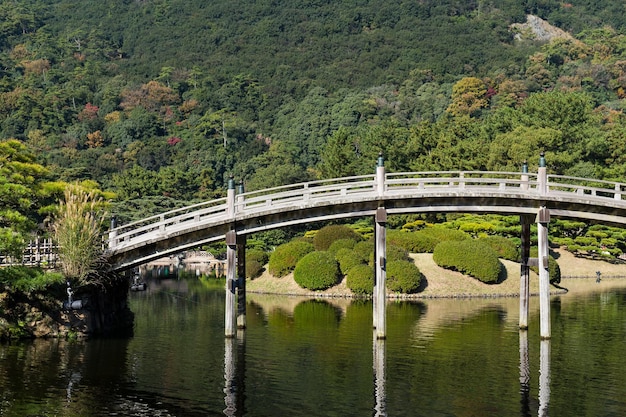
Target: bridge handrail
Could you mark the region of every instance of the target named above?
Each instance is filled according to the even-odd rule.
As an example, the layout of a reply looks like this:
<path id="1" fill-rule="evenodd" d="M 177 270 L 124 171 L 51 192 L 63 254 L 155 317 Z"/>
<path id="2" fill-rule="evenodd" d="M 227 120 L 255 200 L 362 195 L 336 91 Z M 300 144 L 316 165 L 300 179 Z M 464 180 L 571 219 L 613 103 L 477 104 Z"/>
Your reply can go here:
<path id="1" fill-rule="evenodd" d="M 616 200 L 622 200 L 626 189 L 626 184 L 619 182 L 570 176 L 556 175 L 552 174 L 547 176 L 548 182 L 548 191 L 557 192 L 562 192 L 571 193 L 604 199 L 609 198 Z M 605 188 L 601 185 L 610 185 L 610 188 Z M 608 195 L 606 196 L 598 195 L 599 192 Z"/>
<path id="2" fill-rule="evenodd" d="M 291 186 L 281 187 L 275 187 L 274 190 L 280 190 L 280 192 L 272 193 L 267 193 L 268 190 L 261 190 L 241 194 L 241 198 L 236 202 L 237 212 L 250 211 L 259 207 L 272 207 L 277 206 L 276 202 L 283 204 L 294 201 L 310 201 L 338 193 L 343 194 L 347 194 L 354 190 L 361 190 L 365 189 L 372 190 L 375 183 L 375 179 L 373 175 L 362 175 L 329 180 L 324 180 L 295 184 Z"/>
<path id="3" fill-rule="evenodd" d="M 496 171 L 492 172 L 478 171 L 429 171 L 425 172 L 408 172 L 390 173 L 386 174 L 386 179 L 385 184 L 403 188 L 408 187 L 414 187 L 416 183 L 420 189 L 428 184 L 439 185 L 444 184 L 448 187 L 455 185 L 464 185 L 479 184 L 486 185 L 490 184 L 500 187 L 505 187 L 510 184 L 515 187 L 519 187 L 523 184 L 536 185 L 537 181 L 537 174 L 530 173 L 524 174 L 517 172 Z M 522 175 L 525 175 L 527 179 L 522 179 Z M 503 178 L 494 178 L 494 176 L 500 176 Z"/>
<path id="4" fill-rule="evenodd" d="M 312 181 L 286 185 L 236 194 L 232 189 L 227 197 L 199 203 L 153 216 L 112 229 L 109 238 L 109 248 L 135 246 L 152 239 L 158 240 L 174 233 L 183 233 L 193 227 L 205 227 L 210 224 L 218 224 L 277 210 L 297 210 L 321 204 L 344 204 L 358 199 L 395 198 L 403 196 L 435 194 L 447 191 L 453 193 L 505 192 L 511 194 L 523 194 L 526 198 L 535 195 L 557 195 L 582 196 L 586 199 L 593 198 L 599 201 L 622 200 L 622 195 L 626 193 L 626 184 L 610 181 L 558 175 L 499 171 L 434 171 L 385 173 L 383 180 L 375 174 Z"/>
<path id="5" fill-rule="evenodd" d="M 151 222 L 155 220 L 161 220 L 164 218 L 170 218 L 190 211 L 194 211 L 199 208 L 204 206 L 213 205 L 226 204 L 226 197 L 222 197 L 214 200 L 206 201 L 175 209 L 159 214 L 150 216 L 145 218 L 124 224 L 111 229 L 119 232 L 128 229 L 132 229 L 145 224 L 152 224 Z"/>

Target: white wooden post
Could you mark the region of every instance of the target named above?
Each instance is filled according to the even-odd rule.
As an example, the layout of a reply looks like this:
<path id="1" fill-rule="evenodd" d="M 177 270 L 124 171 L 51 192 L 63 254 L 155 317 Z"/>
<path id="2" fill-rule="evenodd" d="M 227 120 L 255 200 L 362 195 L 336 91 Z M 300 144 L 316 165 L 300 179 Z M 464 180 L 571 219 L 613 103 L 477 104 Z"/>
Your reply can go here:
<path id="1" fill-rule="evenodd" d="M 520 304 L 519 327 L 520 329 L 524 330 L 528 328 L 528 323 L 529 301 L 530 296 L 529 292 L 530 272 L 529 262 L 530 248 L 530 224 L 531 220 L 525 215 L 520 216 L 521 230 L 521 257 L 520 280 Z"/>
<path id="2" fill-rule="evenodd" d="M 234 229 L 226 233 L 227 257 L 227 269 L 225 290 L 225 337 L 234 337 L 236 334 L 236 307 L 235 302 L 236 280 L 236 243 L 237 238 Z"/>
<path id="3" fill-rule="evenodd" d="M 548 339 L 551 337 L 550 318 L 550 304 L 548 260 L 549 258 L 548 235 L 548 226 L 550 219 L 550 214 L 548 209 L 542 207 L 537 216 L 538 259 L 539 277 L 540 307 L 540 335 L 542 339 Z"/>
<path id="4" fill-rule="evenodd" d="M 375 219 L 375 277 L 374 300 L 374 323 L 376 327 L 376 338 L 381 339 L 386 338 L 386 226 L 387 216 L 386 209 L 381 207 L 377 209 Z"/>

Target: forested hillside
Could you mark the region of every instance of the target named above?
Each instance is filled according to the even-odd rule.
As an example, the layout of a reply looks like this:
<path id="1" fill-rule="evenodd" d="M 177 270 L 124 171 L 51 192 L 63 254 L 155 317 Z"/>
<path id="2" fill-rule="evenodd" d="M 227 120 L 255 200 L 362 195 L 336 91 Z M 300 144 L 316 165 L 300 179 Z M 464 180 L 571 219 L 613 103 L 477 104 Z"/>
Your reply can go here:
<path id="1" fill-rule="evenodd" d="M 624 180 L 626 169 L 623 100 L 626 95 L 626 6 L 620 2 L 581 1 L 400 1 L 396 0 L 300 1 L 115 0 L 98 2 L 67 0 L 13 0 L 0 3 L 0 139 L 16 138 L 34 150 L 54 180 L 92 179 L 117 195 L 115 211 L 122 222 L 193 201 L 221 196 L 229 174 L 252 189 L 324 177 L 372 173 L 378 151 L 384 152 L 389 170 L 471 169 L 519 170 L 524 159 L 536 166 L 538 152 L 545 150 L 551 172 Z M 510 28 L 512 24 L 524 22 L 531 13 L 568 32 L 572 37 L 541 42 L 528 31 Z"/>

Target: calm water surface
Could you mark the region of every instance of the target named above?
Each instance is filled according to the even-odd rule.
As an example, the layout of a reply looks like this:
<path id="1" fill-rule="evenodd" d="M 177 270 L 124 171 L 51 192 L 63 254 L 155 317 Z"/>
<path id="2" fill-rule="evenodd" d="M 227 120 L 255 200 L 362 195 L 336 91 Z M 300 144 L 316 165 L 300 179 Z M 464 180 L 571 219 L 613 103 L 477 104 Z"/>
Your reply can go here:
<path id="1" fill-rule="evenodd" d="M 132 307 L 137 319 L 133 338 L 81 341 L 38 341 L 0 346 L 0 416 L 365 416 L 626 416 L 626 289 L 616 289 L 583 295 L 569 294 L 552 298 L 552 340 L 541 342 L 539 337 L 538 298 L 532 298 L 529 332 L 518 332 L 518 299 L 430 300 L 415 302 L 391 302 L 388 307 L 387 341 L 373 340 L 371 303 L 342 300 L 321 301 L 249 294 L 247 311 L 248 329 L 233 340 L 224 339 L 224 282 L 208 283 L 193 279 L 150 280 L 148 292 L 131 294 Z"/>

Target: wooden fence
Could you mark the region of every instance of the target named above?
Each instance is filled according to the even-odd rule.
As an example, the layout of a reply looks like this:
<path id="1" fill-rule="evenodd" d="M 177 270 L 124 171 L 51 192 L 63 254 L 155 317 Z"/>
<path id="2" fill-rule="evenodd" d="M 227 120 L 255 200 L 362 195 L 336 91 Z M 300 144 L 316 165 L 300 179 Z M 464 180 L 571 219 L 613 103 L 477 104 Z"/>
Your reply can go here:
<path id="1" fill-rule="evenodd" d="M 0 253 L 0 267 L 5 266 L 21 265 L 28 266 L 35 266 L 45 268 L 55 268 L 59 262 L 58 251 L 58 245 L 50 239 L 36 239 L 30 241 L 24 250 L 21 258 Z"/>

